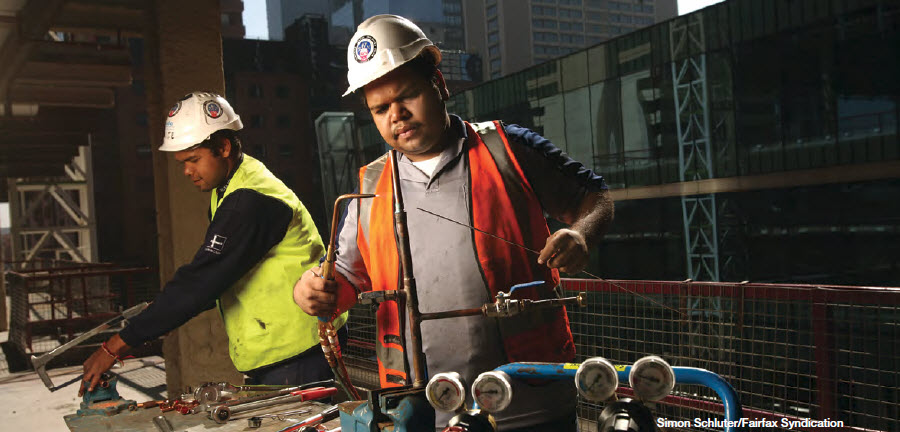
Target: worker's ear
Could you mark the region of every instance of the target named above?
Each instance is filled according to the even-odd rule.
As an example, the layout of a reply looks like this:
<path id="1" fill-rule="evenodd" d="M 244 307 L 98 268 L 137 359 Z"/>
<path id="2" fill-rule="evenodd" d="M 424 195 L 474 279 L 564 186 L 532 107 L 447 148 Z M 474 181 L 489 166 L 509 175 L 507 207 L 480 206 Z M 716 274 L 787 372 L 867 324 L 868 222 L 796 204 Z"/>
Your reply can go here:
<path id="1" fill-rule="evenodd" d="M 221 154 L 223 158 L 229 158 L 231 153 L 232 148 L 232 144 L 229 138 L 222 138 L 221 145 Z"/>
<path id="2" fill-rule="evenodd" d="M 443 76 L 441 71 L 435 68 L 435 72 L 432 78 L 432 82 L 438 90 L 442 100 L 445 101 L 449 100 L 449 90 L 448 90 Z"/>

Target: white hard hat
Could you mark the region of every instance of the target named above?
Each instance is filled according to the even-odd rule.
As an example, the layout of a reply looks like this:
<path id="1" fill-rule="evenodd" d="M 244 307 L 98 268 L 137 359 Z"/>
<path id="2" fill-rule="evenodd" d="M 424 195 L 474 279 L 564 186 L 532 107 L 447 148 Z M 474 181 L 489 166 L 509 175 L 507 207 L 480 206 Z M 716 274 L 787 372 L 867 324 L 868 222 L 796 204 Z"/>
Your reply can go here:
<path id="1" fill-rule="evenodd" d="M 229 103 L 222 97 L 214 93 L 204 92 L 194 92 L 185 96 L 174 105 L 168 112 L 165 127 L 164 141 L 158 150 L 173 152 L 185 150 L 197 145 L 209 138 L 214 132 L 225 129 L 240 130 L 243 126 L 239 116 L 235 112 Z"/>
<path id="2" fill-rule="evenodd" d="M 347 56 L 348 70 L 347 76 L 349 85 L 344 97 L 418 56 L 423 50 L 428 49 L 434 54 L 436 65 L 441 59 L 440 50 L 427 38 L 420 28 L 407 19 L 396 15 L 383 14 L 371 17 L 361 23 L 349 43 Z"/>

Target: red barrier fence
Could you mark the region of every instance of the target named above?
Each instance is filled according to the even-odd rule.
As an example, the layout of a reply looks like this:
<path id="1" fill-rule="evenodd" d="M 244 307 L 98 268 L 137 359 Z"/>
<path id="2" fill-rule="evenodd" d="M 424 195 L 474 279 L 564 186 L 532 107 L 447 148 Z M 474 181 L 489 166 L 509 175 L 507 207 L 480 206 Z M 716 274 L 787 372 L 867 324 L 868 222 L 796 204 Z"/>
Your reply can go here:
<path id="1" fill-rule="evenodd" d="M 900 288 L 773 284 L 648 281 L 610 281 L 566 279 L 562 283 L 568 296 L 579 291 L 588 292 L 586 307 L 568 310 L 577 349 L 577 361 L 600 355 L 617 364 L 629 364 L 646 355 L 659 355 L 675 366 L 700 367 L 719 374 L 738 390 L 746 418 L 775 420 L 829 419 L 842 422 L 846 428 L 888 431 L 900 431 Z M 677 385 L 672 396 L 655 408 L 658 417 L 671 420 L 722 419 L 721 406 L 714 392 L 699 386 Z M 346 354 L 363 369 L 373 367 L 374 314 L 368 306 L 358 306 L 351 310 L 350 327 L 351 342 Z M 602 407 L 581 400 L 578 413 L 586 430 L 596 418 Z M 714 430 L 713 428 L 667 428 L 667 430 Z M 371 378 L 372 371 L 365 371 L 363 378 Z"/>

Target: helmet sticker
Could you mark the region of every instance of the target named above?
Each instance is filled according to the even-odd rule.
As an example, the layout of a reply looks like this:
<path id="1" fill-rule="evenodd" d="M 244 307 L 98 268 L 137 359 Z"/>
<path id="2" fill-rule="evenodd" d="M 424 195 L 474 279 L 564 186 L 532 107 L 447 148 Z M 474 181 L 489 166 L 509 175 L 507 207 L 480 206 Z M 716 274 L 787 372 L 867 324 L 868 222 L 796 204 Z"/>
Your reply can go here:
<path id="1" fill-rule="evenodd" d="M 181 107 L 181 102 L 179 101 L 170 109 L 168 113 L 168 117 L 172 117 L 178 113 Z"/>
<path id="2" fill-rule="evenodd" d="M 371 36 L 367 35 L 363 35 L 356 41 L 354 49 L 354 58 L 359 63 L 364 63 L 370 60 L 376 52 L 377 48 L 376 40 Z"/>
<path id="3" fill-rule="evenodd" d="M 222 109 L 218 103 L 214 101 L 207 101 L 204 105 L 204 110 L 209 117 L 213 119 L 219 118 L 222 114 Z"/>

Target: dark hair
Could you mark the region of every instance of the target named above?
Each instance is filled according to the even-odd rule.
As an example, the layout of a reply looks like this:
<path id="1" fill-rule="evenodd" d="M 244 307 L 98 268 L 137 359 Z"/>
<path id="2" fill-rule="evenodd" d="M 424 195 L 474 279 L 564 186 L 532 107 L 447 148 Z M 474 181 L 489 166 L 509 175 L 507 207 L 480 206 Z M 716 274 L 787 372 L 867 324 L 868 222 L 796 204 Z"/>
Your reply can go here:
<path id="1" fill-rule="evenodd" d="M 242 152 L 242 143 L 238 133 L 236 131 L 229 129 L 225 129 L 214 132 L 210 137 L 210 138 L 200 143 L 199 147 L 208 148 L 216 156 L 221 155 L 223 148 L 223 139 L 228 139 L 231 144 L 231 151 L 230 158 L 237 158 Z"/>

